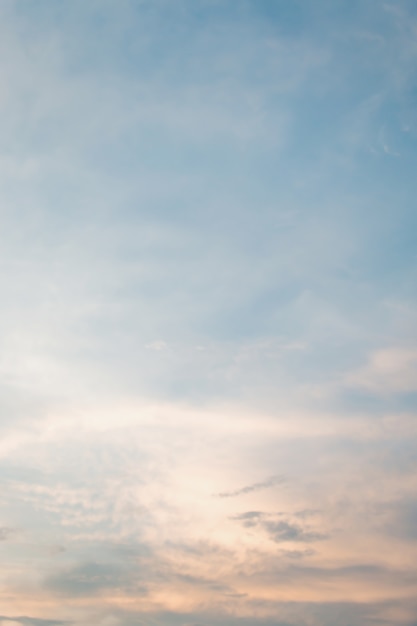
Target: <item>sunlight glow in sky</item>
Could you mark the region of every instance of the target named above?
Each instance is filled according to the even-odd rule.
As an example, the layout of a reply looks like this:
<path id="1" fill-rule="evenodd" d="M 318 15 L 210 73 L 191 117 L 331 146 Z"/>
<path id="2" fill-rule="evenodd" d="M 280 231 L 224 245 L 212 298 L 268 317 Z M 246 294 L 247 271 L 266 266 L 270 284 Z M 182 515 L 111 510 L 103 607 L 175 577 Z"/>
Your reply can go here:
<path id="1" fill-rule="evenodd" d="M 417 5 L 410 0 L 0 0 L 0 626 L 417 626 Z"/>

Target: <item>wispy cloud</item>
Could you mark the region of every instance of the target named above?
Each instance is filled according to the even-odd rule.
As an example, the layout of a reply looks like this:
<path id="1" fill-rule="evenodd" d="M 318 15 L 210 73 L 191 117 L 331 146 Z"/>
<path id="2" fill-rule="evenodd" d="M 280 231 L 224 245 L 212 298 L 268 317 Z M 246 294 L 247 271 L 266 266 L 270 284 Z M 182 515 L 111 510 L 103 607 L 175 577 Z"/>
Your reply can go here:
<path id="1" fill-rule="evenodd" d="M 314 530 L 310 527 L 288 518 L 286 514 L 274 514 L 255 511 L 250 511 L 233 516 L 231 519 L 238 521 L 246 528 L 251 529 L 257 528 L 261 531 L 266 532 L 270 539 L 277 543 L 286 542 L 302 542 L 309 543 L 323 540 L 329 538 L 328 534 Z M 294 514 L 295 519 L 298 514 Z M 301 556 L 302 553 L 297 553 Z"/>
<path id="2" fill-rule="evenodd" d="M 266 480 L 260 482 L 251 484 L 231 491 L 221 492 L 216 495 L 221 498 L 230 498 L 235 497 L 270 488 L 285 482 L 285 478 L 281 476 L 272 476 Z"/>

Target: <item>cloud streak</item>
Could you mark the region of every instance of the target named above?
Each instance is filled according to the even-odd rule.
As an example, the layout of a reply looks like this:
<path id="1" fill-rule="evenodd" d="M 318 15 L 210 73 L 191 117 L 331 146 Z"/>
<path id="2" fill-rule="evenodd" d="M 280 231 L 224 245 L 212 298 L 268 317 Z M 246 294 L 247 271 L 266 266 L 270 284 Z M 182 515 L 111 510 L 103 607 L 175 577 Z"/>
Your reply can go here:
<path id="1" fill-rule="evenodd" d="M 220 498 L 232 498 L 263 490 L 268 489 L 273 487 L 284 483 L 286 479 L 282 476 L 276 475 L 270 477 L 263 481 L 247 485 L 242 487 L 235 490 L 227 491 L 218 493 L 217 496 Z"/>

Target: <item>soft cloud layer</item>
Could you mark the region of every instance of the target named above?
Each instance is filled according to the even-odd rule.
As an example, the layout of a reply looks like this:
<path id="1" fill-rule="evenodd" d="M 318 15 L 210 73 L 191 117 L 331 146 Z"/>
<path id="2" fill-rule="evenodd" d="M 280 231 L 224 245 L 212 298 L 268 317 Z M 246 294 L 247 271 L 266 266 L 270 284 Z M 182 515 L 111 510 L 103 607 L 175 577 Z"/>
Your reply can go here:
<path id="1" fill-rule="evenodd" d="M 411 2 L 381 3 L 232 1 L 99 1 L 3 0 L 0 9 L 0 261 L 1 269 L 0 444 L 1 518 L 0 626 L 254 626 L 365 626 L 377 623 L 413 626 L 417 620 L 416 465 L 417 340 L 415 175 L 417 122 L 414 99 L 417 59 L 415 10 Z"/>

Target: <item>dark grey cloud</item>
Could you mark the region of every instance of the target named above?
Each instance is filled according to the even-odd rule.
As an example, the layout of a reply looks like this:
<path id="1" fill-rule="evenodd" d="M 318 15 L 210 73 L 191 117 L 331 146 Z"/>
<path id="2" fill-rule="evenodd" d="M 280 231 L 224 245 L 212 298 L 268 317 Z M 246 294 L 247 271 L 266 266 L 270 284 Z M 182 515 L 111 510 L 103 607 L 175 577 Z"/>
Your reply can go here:
<path id="1" fill-rule="evenodd" d="M 235 490 L 217 493 L 218 497 L 222 498 L 226 498 L 235 497 L 253 492 L 258 491 L 272 487 L 285 482 L 285 477 L 278 475 L 274 475 L 264 481 L 256 483 L 251 484 Z"/>
<path id="2" fill-rule="evenodd" d="M 288 519 L 273 519 L 284 514 L 281 513 L 271 514 L 258 511 L 248 511 L 232 517 L 231 519 L 240 522 L 244 527 L 249 528 L 257 527 L 267 532 L 271 539 L 277 543 L 290 541 L 295 542 L 304 542 L 309 543 L 326 539 L 327 535 L 323 533 L 310 530 L 307 526 L 303 526 L 298 522 L 294 522 Z M 299 518 L 306 517 L 302 511 L 303 515 L 295 515 Z"/>
<path id="3" fill-rule="evenodd" d="M 311 542 L 320 541 L 326 539 L 327 535 L 322 533 L 310 531 L 297 524 L 282 520 L 277 521 L 263 521 L 262 524 L 263 528 L 267 531 L 271 539 L 277 543 L 289 541 L 298 542 Z"/>
<path id="4" fill-rule="evenodd" d="M 243 526 L 248 528 L 256 526 L 259 522 L 260 518 L 262 518 L 264 514 L 258 511 L 249 511 L 232 517 L 229 519 L 235 520 L 241 522 Z"/>

